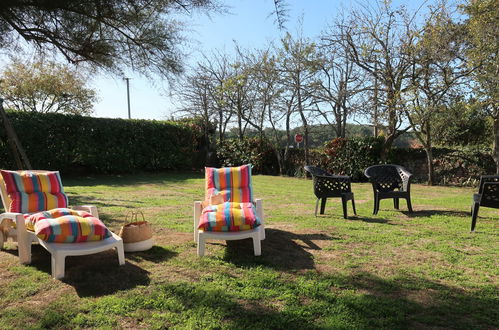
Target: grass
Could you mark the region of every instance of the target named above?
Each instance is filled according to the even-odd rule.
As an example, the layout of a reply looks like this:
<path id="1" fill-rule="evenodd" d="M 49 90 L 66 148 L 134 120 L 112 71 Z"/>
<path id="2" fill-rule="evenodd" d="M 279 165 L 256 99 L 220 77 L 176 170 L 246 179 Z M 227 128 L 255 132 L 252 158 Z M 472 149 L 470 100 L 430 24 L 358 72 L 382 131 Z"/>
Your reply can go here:
<path id="1" fill-rule="evenodd" d="M 225 242 L 215 241 L 207 245 L 207 257 L 198 258 L 192 236 L 192 202 L 203 197 L 203 178 L 200 174 L 171 173 L 134 176 L 106 176 L 64 180 L 72 204 L 93 204 L 98 206 L 103 221 L 117 233 L 128 210 L 140 209 L 154 226 L 156 245 L 149 251 L 126 255 L 127 265 L 118 268 L 116 253 L 111 251 L 89 256 L 66 258 L 66 278 L 61 282 L 50 278 L 50 255 L 39 246 L 33 246 L 33 263 L 29 266 L 19 265 L 16 246 L 10 242 L 0 254 L 0 329 L 39 328 L 74 328 L 279 329 L 403 329 L 408 328 L 497 329 L 499 317 L 498 277 L 498 210 L 481 208 L 476 233 L 469 233 L 472 188 L 412 186 L 414 213 L 408 214 L 403 200 L 400 210 L 394 210 L 390 200 L 382 201 L 379 215 L 372 216 L 372 190 L 368 184 L 353 184 L 358 215 L 343 219 L 339 199 L 328 200 L 324 216 L 314 217 L 315 200 L 310 180 L 256 175 L 253 180 L 255 195 L 264 199 L 267 239 L 262 242 L 262 257 L 253 257 L 251 240 Z"/>

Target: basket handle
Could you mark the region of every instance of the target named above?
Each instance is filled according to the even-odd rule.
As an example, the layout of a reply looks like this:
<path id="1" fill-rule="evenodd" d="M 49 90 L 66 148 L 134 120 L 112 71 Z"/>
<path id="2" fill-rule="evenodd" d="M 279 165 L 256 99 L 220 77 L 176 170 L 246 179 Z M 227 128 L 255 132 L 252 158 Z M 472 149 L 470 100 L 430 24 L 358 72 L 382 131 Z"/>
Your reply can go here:
<path id="1" fill-rule="evenodd" d="M 138 222 L 138 215 L 140 214 L 144 223 L 145 221 L 145 217 L 142 211 L 139 210 L 137 211 L 130 210 L 132 211 L 128 211 L 125 216 L 124 223 L 125 225 L 129 223 Z"/>

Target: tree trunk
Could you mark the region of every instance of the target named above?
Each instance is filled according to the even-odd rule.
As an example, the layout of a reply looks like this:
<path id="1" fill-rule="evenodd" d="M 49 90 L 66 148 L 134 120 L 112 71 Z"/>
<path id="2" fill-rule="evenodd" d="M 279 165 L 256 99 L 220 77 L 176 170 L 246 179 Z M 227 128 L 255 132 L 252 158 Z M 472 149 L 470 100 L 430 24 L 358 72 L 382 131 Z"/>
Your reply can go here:
<path id="1" fill-rule="evenodd" d="M 425 150 L 427 158 L 428 176 L 428 178 L 427 185 L 432 186 L 434 185 L 434 173 L 433 158 L 432 151 L 431 147 L 426 147 Z"/>
<path id="2" fill-rule="evenodd" d="M 493 157 L 496 164 L 496 174 L 499 174 L 499 117 L 496 116 L 496 118 L 494 118 L 494 142 Z"/>

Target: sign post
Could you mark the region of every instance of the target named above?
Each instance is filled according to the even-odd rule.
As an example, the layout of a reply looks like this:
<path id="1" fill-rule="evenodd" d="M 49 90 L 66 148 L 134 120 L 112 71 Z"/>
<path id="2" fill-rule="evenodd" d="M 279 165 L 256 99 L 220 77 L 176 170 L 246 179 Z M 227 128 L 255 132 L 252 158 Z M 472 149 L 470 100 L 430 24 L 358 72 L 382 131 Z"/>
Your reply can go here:
<path id="1" fill-rule="evenodd" d="M 303 135 L 298 133 L 297 134 L 296 133 L 294 137 L 296 144 L 297 142 L 297 148 L 301 147 L 300 146 L 300 144 L 303 140 Z"/>

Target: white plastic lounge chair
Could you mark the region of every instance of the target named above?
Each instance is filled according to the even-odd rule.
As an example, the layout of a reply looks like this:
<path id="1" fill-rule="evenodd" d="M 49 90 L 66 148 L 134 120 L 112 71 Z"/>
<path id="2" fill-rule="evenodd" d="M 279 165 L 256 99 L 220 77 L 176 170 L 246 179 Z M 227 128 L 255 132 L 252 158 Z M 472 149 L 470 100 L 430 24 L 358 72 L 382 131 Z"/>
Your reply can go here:
<path id="1" fill-rule="evenodd" d="M 51 269 L 52 277 L 56 279 L 60 279 L 64 277 L 65 269 L 65 260 L 66 256 L 77 256 L 93 254 L 116 248 L 120 266 L 125 264 L 124 252 L 122 239 L 117 235 L 111 232 L 111 236 L 101 241 L 96 241 L 77 243 L 59 243 L 47 242 L 37 237 L 34 232 L 26 229 L 25 220 L 23 213 L 5 212 L 0 215 L 0 250 L 5 240 L 10 237 L 17 242 L 20 262 L 24 264 L 31 264 L 31 248 L 32 242 L 37 242 L 47 250 L 51 255 Z M 9 210 L 11 201 L 7 193 L 5 183 L 2 176 L 0 174 L 0 193 L 4 209 Z M 94 217 L 98 218 L 98 212 L 95 206 L 86 205 L 72 207 L 73 210 L 81 210 L 86 211 Z M 29 171 L 36 173 L 45 173 L 49 171 Z"/>
<path id="2" fill-rule="evenodd" d="M 218 169 L 210 168 L 206 168 L 206 187 L 205 208 L 201 201 L 194 202 L 194 239 L 197 244 L 197 252 L 198 256 L 204 256 L 205 252 L 205 242 L 210 239 L 219 240 L 237 240 L 249 238 L 253 239 L 254 255 L 261 256 L 261 240 L 265 239 L 264 217 L 263 213 L 262 200 L 258 199 L 253 200 L 251 182 L 251 169 L 250 165 L 244 165 L 239 167 L 233 167 Z M 225 221 L 230 222 L 230 220 L 226 218 L 222 221 L 219 216 L 215 224 L 215 215 L 212 219 L 209 230 L 199 228 L 201 217 L 212 208 L 215 214 L 217 206 L 221 207 L 228 206 L 224 209 L 229 210 L 234 204 L 237 208 L 241 204 L 247 205 L 252 205 L 251 209 L 256 209 L 256 212 L 252 211 L 250 213 L 256 216 L 260 222 L 258 226 L 248 229 L 238 225 L 238 231 L 232 231 L 227 228 L 215 228 Z M 210 205 L 213 200 L 212 196 L 216 196 L 221 200 L 215 205 Z M 223 182 L 217 178 L 226 176 L 228 179 Z M 232 211 L 227 211 L 227 214 Z"/>

